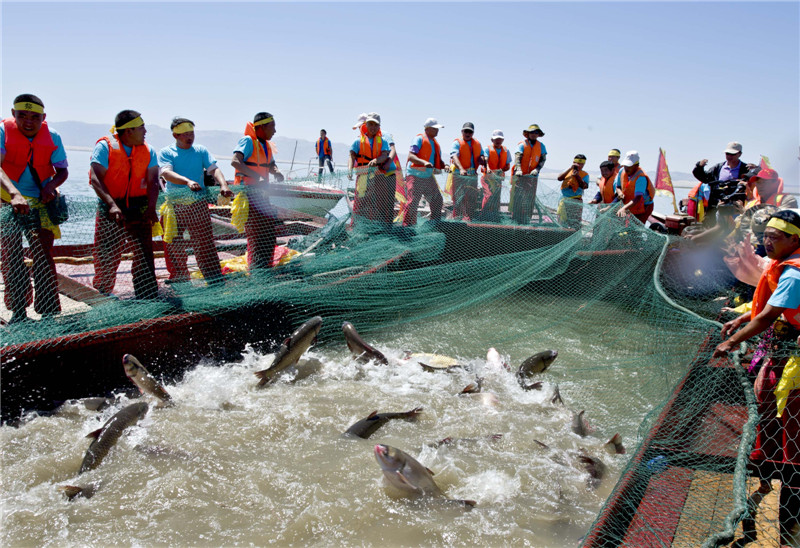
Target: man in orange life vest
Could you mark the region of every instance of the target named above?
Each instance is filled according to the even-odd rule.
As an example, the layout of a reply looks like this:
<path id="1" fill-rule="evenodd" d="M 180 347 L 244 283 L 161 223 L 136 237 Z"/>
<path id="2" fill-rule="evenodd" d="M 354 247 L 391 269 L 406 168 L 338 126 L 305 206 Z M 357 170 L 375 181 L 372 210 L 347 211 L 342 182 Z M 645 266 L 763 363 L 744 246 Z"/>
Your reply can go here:
<path id="1" fill-rule="evenodd" d="M 319 161 L 319 167 L 318 180 L 321 180 L 324 169 L 326 163 L 331 173 L 333 173 L 334 169 L 332 161 L 332 149 L 330 140 L 327 137 L 326 129 L 320 129 L 320 137 L 315 146 Z"/>
<path id="2" fill-rule="evenodd" d="M 441 155 L 441 149 L 436 137 L 443 126 L 435 118 L 428 118 L 424 124 L 424 133 L 417 135 L 409 150 L 408 159 L 409 164 L 406 181 L 407 194 L 410 198 L 405 211 L 403 226 L 414 226 L 417 221 L 417 212 L 420 199 L 424 195 L 430 206 L 430 221 L 437 221 L 441 219 L 443 199 L 434 174 L 445 168 Z"/>
<path id="3" fill-rule="evenodd" d="M 610 150 L 607 156 L 607 162 L 611 162 L 614 178 L 621 168 L 619 163 L 621 155 L 621 151 L 615 148 Z"/>
<path id="4" fill-rule="evenodd" d="M 450 155 L 452 164 L 455 169 L 452 181 L 453 218 L 462 218 L 466 221 L 470 221 L 474 217 L 477 204 L 478 190 L 478 180 L 477 175 L 479 166 L 485 166 L 485 159 L 481 145 L 477 140 L 473 139 L 474 129 L 474 123 L 468 122 L 462 125 L 462 138 L 454 140 Z"/>
<path id="5" fill-rule="evenodd" d="M 800 333 L 800 214 L 795 210 L 783 210 L 771 215 L 764 233 L 764 243 L 768 257 L 772 260 L 762 273 L 754 294 L 751 311 L 725 323 L 720 333 L 725 340 L 716 347 L 713 357 L 722 357 L 748 339 L 763 333 L 761 347 L 769 348 L 768 358 L 761 367 L 755 385 L 760 417 L 756 447 L 750 459 L 757 461 L 764 459 L 800 464 L 800 391 L 792 388 L 785 402 L 785 408 L 778 408 L 774 391 L 779 383 L 797 386 L 795 378 L 783 379 L 784 369 L 791 353 L 791 343 Z M 789 506 L 785 497 L 793 497 L 796 510 L 798 493 L 796 489 L 781 489 L 781 514 Z M 780 516 L 782 537 L 788 520 Z M 787 369 L 788 376 L 793 377 L 797 373 Z"/>
<path id="6" fill-rule="evenodd" d="M 246 185 L 246 192 L 248 212 L 245 227 L 247 238 L 247 252 L 250 269 L 268 268 L 272 266 L 276 243 L 276 235 L 277 215 L 274 208 L 270 203 L 268 194 L 269 174 L 273 175 L 277 182 L 282 182 L 285 178 L 276 165 L 271 146 L 269 142 L 276 133 L 274 116 L 267 112 L 260 112 L 255 115 L 252 123 L 248 122 L 245 129 L 244 136 L 240 139 L 234 152 L 231 164 L 236 171 L 235 185 Z"/>
<path id="7" fill-rule="evenodd" d="M 352 180 L 354 171 L 357 175 L 356 184 L 356 193 L 353 208 L 354 215 L 382 223 L 392 224 L 394 216 L 394 202 L 396 183 L 396 167 L 389 140 L 384 138 L 381 132 L 381 121 L 379 113 L 368 113 L 363 125 L 359 126 L 359 136 L 351 146 L 348 167 L 348 179 Z"/>
<path id="8" fill-rule="evenodd" d="M 599 189 L 593 200 L 589 203 L 594 204 L 602 203 L 605 204 L 609 204 L 619 200 L 614 190 L 614 181 L 616 177 L 616 173 L 613 162 L 609 161 L 605 161 L 600 164 L 601 177 L 598 180 Z"/>
<path id="9" fill-rule="evenodd" d="M 561 223 L 575 229 L 581 228 L 582 207 L 578 206 L 576 202 L 583 202 L 583 191 L 589 187 L 589 176 L 583 169 L 586 162 L 586 156 L 582 154 L 577 154 L 573 160 L 573 164 L 558 176 L 557 180 L 561 181 L 561 188 L 562 198 L 559 203 L 558 212 Z"/>
<path id="10" fill-rule="evenodd" d="M 511 155 L 508 149 L 503 146 L 504 136 L 502 130 L 493 130 L 491 141 L 491 146 L 485 147 L 484 156 L 486 160 L 486 166 L 481 182 L 483 194 L 480 217 L 484 220 L 494 222 L 500 222 L 500 205 L 502 186 L 505 177 L 505 173 L 511 169 Z"/>
<path id="11" fill-rule="evenodd" d="M 629 151 L 620 164 L 623 168 L 619 173 L 615 181 L 615 189 L 619 198 L 623 201 L 624 205 L 617 212 L 617 216 L 624 217 L 630 213 L 643 223 L 646 223 L 653 210 L 654 204 L 655 189 L 649 178 L 639 165 L 639 155 L 637 151 Z"/>
<path id="12" fill-rule="evenodd" d="M 511 181 L 512 186 L 511 195 L 512 219 L 518 224 L 529 224 L 533 211 L 538 183 L 538 176 L 546 161 L 547 151 L 545 145 L 538 140 L 544 133 L 537 124 L 532 124 L 522 133 L 526 138 L 520 143 L 516 152 Z"/>
<path id="13" fill-rule="evenodd" d="M 783 208 L 794 208 L 798 207 L 797 199 L 791 195 L 784 194 L 783 181 L 775 170 L 768 168 L 764 168 L 749 179 L 748 185 L 753 185 L 753 199 L 745 204 L 745 210 L 760 204 L 774 205 Z"/>
<path id="14" fill-rule="evenodd" d="M 56 198 L 56 190 L 68 177 L 66 153 L 59 135 L 47 126 L 43 103 L 37 96 L 24 94 L 14 98 L 11 118 L 4 119 L 0 128 L 0 178 L 4 192 L 0 228 L 0 266 L 5 284 L 4 304 L 13 313 L 9 323 L 28 320 L 26 309 L 31 302 L 33 294 L 29 271 L 24 262 L 22 236 L 27 239 L 33 261 L 33 273 L 35 289 L 34 310 L 41 315 L 55 315 L 61 310 L 58 294 L 55 265 L 52 256 L 53 240 L 61 235 L 59 227 L 50 222 L 45 205 Z"/>
<path id="15" fill-rule="evenodd" d="M 109 294 L 113 291 L 125 241 L 131 244 L 133 255 L 131 271 L 135 296 L 138 300 L 156 298 L 158 289 L 156 281 L 152 237 L 152 225 L 158 222 L 156 207 L 159 190 L 158 178 L 159 172 L 156 153 L 145 141 L 146 129 L 140 113 L 132 110 L 123 110 L 115 116 L 115 125 L 111 130 L 113 138 L 103 137 L 98 140 L 91 156 L 90 183 L 99 199 L 95 227 L 94 263 L 95 273 L 93 285 L 100 293 Z"/>

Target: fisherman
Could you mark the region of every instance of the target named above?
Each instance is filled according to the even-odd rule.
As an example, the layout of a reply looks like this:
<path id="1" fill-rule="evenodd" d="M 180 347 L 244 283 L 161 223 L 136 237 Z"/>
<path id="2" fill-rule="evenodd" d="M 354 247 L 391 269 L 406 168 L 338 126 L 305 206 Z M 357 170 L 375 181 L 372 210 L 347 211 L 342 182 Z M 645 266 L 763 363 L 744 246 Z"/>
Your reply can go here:
<path id="1" fill-rule="evenodd" d="M 393 220 L 396 179 L 395 180 L 396 166 L 392 157 L 389 141 L 382 136 L 380 114 L 372 112 L 366 115 L 364 124 L 359 127 L 360 136 L 351 145 L 348 167 L 348 179 L 352 180 L 354 171 L 357 175 L 356 192 L 353 209 L 354 214 L 374 221 L 391 224 Z"/>
<path id="2" fill-rule="evenodd" d="M 95 226 L 94 259 L 95 274 L 93 284 L 98 291 L 108 296 L 112 293 L 125 242 L 132 243 L 133 259 L 131 268 L 135 297 L 139 299 L 152 299 L 156 297 L 158 289 L 156 280 L 152 238 L 153 223 L 158 223 L 156 205 L 159 191 L 158 176 L 158 164 L 155 151 L 145 142 L 146 128 L 140 113 L 133 110 L 123 110 L 115 116 L 115 126 L 111 128 L 112 139 L 106 136 L 98 139 L 91 156 L 90 183 L 99 198 Z"/>
<path id="3" fill-rule="evenodd" d="M 756 446 L 750 457 L 753 461 L 767 460 L 800 464 L 800 398 L 796 389 L 798 385 L 797 371 L 785 367 L 790 355 L 792 343 L 800 333 L 800 214 L 795 210 L 783 210 L 771 215 L 764 233 L 764 244 L 770 261 L 761 276 L 755 291 L 751 311 L 728 322 L 722 327 L 721 336 L 726 339 L 715 348 L 714 357 L 722 357 L 752 337 L 762 334 L 761 341 L 755 355 L 761 352 L 765 353 L 755 384 L 756 397 L 760 416 Z M 787 505 L 785 500 L 791 489 L 781 489 L 781 537 L 787 527 L 787 517 L 783 515 Z M 788 386 L 794 389 L 783 395 L 780 401 L 776 399 L 776 388 Z"/>
<path id="4" fill-rule="evenodd" d="M 430 220 L 436 222 L 441 221 L 443 199 L 434 174 L 446 168 L 441 156 L 441 149 L 436 137 L 443 125 L 439 124 L 437 119 L 429 118 L 424 123 L 424 133 L 418 134 L 410 147 L 408 157 L 409 166 L 407 170 L 406 185 L 406 195 L 410 197 L 405 209 L 403 226 L 414 226 L 417 221 L 417 212 L 420 199 L 424 195 L 430 207 Z"/>
<path id="5" fill-rule="evenodd" d="M 620 149 L 612 148 L 609 152 L 607 156 L 608 161 L 613 164 L 613 168 L 614 176 L 618 173 L 621 168 L 619 163 L 621 155 Z"/>
<path id="6" fill-rule="evenodd" d="M 562 197 L 559 204 L 558 213 L 561 223 L 575 229 L 580 228 L 581 220 L 582 207 L 574 202 L 582 202 L 584 190 L 588 188 L 589 184 L 589 175 L 583 170 L 586 160 L 586 156 L 582 154 L 578 154 L 574 157 L 573 164 L 558 176 L 556 180 L 561 181 L 561 191 Z"/>
<path id="7" fill-rule="evenodd" d="M 773 205 L 783 208 L 798 208 L 797 197 L 788 194 L 784 194 L 783 180 L 774 169 L 768 168 L 764 168 L 759 170 L 757 174 L 749 178 L 748 183 L 753 189 L 753 199 L 749 201 L 745 204 L 745 209 L 764 204 Z"/>
<path id="8" fill-rule="evenodd" d="M 461 218 L 465 221 L 470 221 L 474 215 L 476 211 L 478 190 L 477 181 L 477 171 L 480 166 L 485 166 L 485 158 L 480 143 L 473 138 L 475 125 L 471 122 L 465 122 L 462 127 L 462 137 L 454 140 L 450 155 L 453 172 L 451 194 L 453 202 L 453 218 Z"/>
<path id="9" fill-rule="evenodd" d="M 214 242 L 208 205 L 210 201 L 204 182 L 204 173 L 209 172 L 220 187 L 220 195 L 230 199 L 233 195 L 214 158 L 204 146 L 195 144 L 195 124 L 187 118 L 175 117 L 170 125 L 175 143 L 159 150 L 158 159 L 161 176 L 166 182 L 167 198 L 162 209 L 162 223 L 164 227 L 165 257 L 169 278 L 173 282 L 185 282 L 190 280 L 187 264 L 187 248 L 190 244 L 182 236 L 187 228 L 191 238 L 191 245 L 198 265 L 206 281 L 210 284 L 222 282 L 222 275 L 219 259 Z"/>
<path id="10" fill-rule="evenodd" d="M 598 179 L 598 183 L 599 190 L 591 202 L 591 204 L 609 204 L 619 200 L 614 190 L 614 182 L 616 177 L 616 173 L 613 162 L 609 161 L 605 161 L 600 164 L 601 177 Z"/>
<path id="11" fill-rule="evenodd" d="M 320 129 L 320 138 L 316 141 L 315 146 L 319 162 L 319 167 L 318 180 L 321 180 L 326 162 L 331 174 L 334 173 L 334 169 L 332 161 L 332 151 L 331 142 L 327 137 L 327 133 L 325 129 Z"/>
<path id="12" fill-rule="evenodd" d="M 0 179 L 2 183 L 2 221 L 0 225 L 0 267 L 5 285 L 4 304 L 12 313 L 9 324 L 28 320 L 26 309 L 31 303 L 33 293 L 28 268 L 24 262 L 22 235 L 27 239 L 33 263 L 33 274 L 35 290 L 34 310 L 43 316 L 51 316 L 61 312 L 55 265 L 52 254 L 54 240 L 60 237 L 60 228 L 50 220 L 45 206 L 57 198 L 57 189 L 68 177 L 68 165 L 66 153 L 59 134 L 48 128 L 42 100 L 31 94 L 21 94 L 14 99 L 10 118 L 4 119 L 0 127 Z"/>
<path id="13" fill-rule="evenodd" d="M 643 223 L 646 223 L 654 207 L 655 188 L 649 178 L 639 165 L 640 158 L 637 151 L 628 151 L 620 164 L 623 168 L 619 173 L 615 181 L 615 187 L 618 197 L 622 200 L 624 205 L 617 212 L 618 217 L 625 217 L 630 213 Z"/>
<path id="14" fill-rule="evenodd" d="M 512 210 L 512 219 L 519 224 L 529 224 L 533 212 L 538 184 L 538 176 L 545 163 L 547 152 L 545 145 L 537 139 L 545 135 L 537 124 L 531 124 L 523 134 L 525 138 L 519 145 L 515 155 L 514 165 L 512 169 L 510 206 Z"/>
<path id="15" fill-rule="evenodd" d="M 483 220 L 494 222 L 500 222 L 500 207 L 502 187 L 506 172 L 511 169 L 511 153 L 503 144 L 504 140 L 504 134 L 500 129 L 492 131 L 491 144 L 484 149 L 484 156 L 486 160 L 486 165 L 481 182 L 483 197 L 481 205 L 481 216 Z"/>
<path id="16" fill-rule="evenodd" d="M 247 238 L 247 248 L 248 264 L 251 269 L 266 269 L 272 266 L 276 243 L 277 212 L 270 203 L 268 192 L 269 188 L 269 177 L 271 173 L 277 182 L 282 182 L 285 178 L 277 167 L 270 141 L 276 132 L 275 120 L 272 114 L 265 112 L 259 112 L 254 117 L 253 122 L 248 122 L 243 136 L 238 142 L 233 154 L 231 165 L 236 170 L 235 185 L 246 185 L 245 192 L 239 192 L 234 204 L 247 212 L 245 226 Z"/>
<path id="17" fill-rule="evenodd" d="M 689 192 L 687 203 L 687 214 L 695 217 L 698 221 L 709 227 L 714 225 L 716 221 L 714 211 L 724 193 L 722 187 L 728 187 L 733 182 L 746 180 L 748 165 L 741 161 L 742 146 L 738 141 L 729 142 L 724 151 L 726 159 L 707 170 L 708 159 L 699 160 L 692 171 L 693 176 L 699 181 Z M 724 186 L 719 183 L 729 183 Z"/>

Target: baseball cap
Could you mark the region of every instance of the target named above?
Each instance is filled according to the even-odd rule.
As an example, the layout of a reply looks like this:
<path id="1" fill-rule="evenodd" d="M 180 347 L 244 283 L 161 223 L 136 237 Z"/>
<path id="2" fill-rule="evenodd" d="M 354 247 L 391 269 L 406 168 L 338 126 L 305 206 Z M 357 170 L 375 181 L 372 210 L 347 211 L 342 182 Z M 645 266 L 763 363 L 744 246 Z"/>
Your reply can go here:
<path id="1" fill-rule="evenodd" d="M 361 113 L 352 129 L 357 129 L 362 125 L 364 124 L 367 118 L 367 113 Z"/>
<path id="2" fill-rule="evenodd" d="M 380 125 L 381 121 L 380 116 L 378 113 L 372 112 L 368 114 L 364 123 L 372 121 L 375 122 Z"/>
<path id="3" fill-rule="evenodd" d="M 470 122 L 467 122 L 462 125 L 462 131 L 465 130 L 470 130 L 474 132 L 474 124 Z"/>
<path id="4" fill-rule="evenodd" d="M 749 182 L 755 182 L 756 179 L 775 180 L 779 179 L 778 173 L 774 169 L 768 168 L 763 168 L 754 176 L 750 177 Z"/>
<path id="5" fill-rule="evenodd" d="M 494 130 L 491 137 L 492 140 L 497 139 L 497 138 L 504 139 L 504 135 L 503 131 L 499 130 Z"/>
<path id="6" fill-rule="evenodd" d="M 438 123 L 438 120 L 434 118 L 428 118 L 425 122 L 424 124 L 424 128 L 435 128 L 439 129 L 444 128 L 444 126 Z"/>
<path id="7" fill-rule="evenodd" d="M 734 154 L 741 153 L 742 151 L 742 145 L 738 142 L 733 141 L 728 143 L 726 148 L 724 152 L 727 154 Z"/>
<path id="8" fill-rule="evenodd" d="M 620 165 L 624 167 L 630 167 L 634 165 L 639 163 L 640 159 L 638 151 L 628 151 L 625 155 L 624 160 L 620 161 Z"/>

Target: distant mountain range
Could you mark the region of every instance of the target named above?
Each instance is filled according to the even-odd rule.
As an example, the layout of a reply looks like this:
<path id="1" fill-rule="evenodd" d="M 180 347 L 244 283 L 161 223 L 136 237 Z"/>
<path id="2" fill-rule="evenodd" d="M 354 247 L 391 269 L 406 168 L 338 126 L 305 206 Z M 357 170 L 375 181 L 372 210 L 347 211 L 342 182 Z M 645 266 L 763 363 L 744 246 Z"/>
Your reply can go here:
<path id="1" fill-rule="evenodd" d="M 281 165 L 281 170 L 286 170 L 291 163 L 294 153 L 294 170 L 317 166 L 315 147 L 315 142 L 304 139 L 295 139 L 276 135 L 271 142 L 277 147 L 276 159 Z M 75 121 L 48 122 L 61 136 L 64 144 L 67 148 L 91 150 L 98 139 L 109 132 L 109 126 L 101 124 L 92 124 Z M 196 143 L 204 145 L 217 159 L 224 160 L 232 158 L 232 151 L 243 134 L 235 132 L 218 130 L 196 130 Z M 147 123 L 147 142 L 153 147 L 158 150 L 174 142 L 171 131 L 167 128 Z M 682 188 L 691 188 L 695 183 L 694 177 L 689 173 L 671 171 L 674 186 Z M 334 159 L 337 164 L 346 166 L 348 155 L 349 144 L 333 142 Z M 552 177 L 560 173 L 561 169 L 544 168 L 543 174 Z M 405 160 L 407 152 L 406 147 L 397 147 L 401 161 Z M 600 176 L 599 171 L 588 171 L 593 182 Z M 653 180 L 655 176 L 655 167 L 648 174 Z"/>

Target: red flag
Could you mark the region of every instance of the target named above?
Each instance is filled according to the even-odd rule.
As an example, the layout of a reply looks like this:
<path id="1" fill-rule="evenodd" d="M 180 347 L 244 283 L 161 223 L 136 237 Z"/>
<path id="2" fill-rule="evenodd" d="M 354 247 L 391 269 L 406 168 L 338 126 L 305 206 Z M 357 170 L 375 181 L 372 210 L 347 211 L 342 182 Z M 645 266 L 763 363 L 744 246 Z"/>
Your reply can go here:
<path id="1" fill-rule="evenodd" d="M 674 190 L 663 149 L 660 148 L 657 167 L 657 171 L 655 185 L 656 192 L 667 193 L 672 195 L 675 215 L 679 213 L 679 211 L 676 203 Z"/>
<path id="2" fill-rule="evenodd" d="M 767 156 L 761 155 L 761 160 L 759 166 L 760 170 L 767 169 L 771 169 L 770 161 L 769 160 Z"/>

